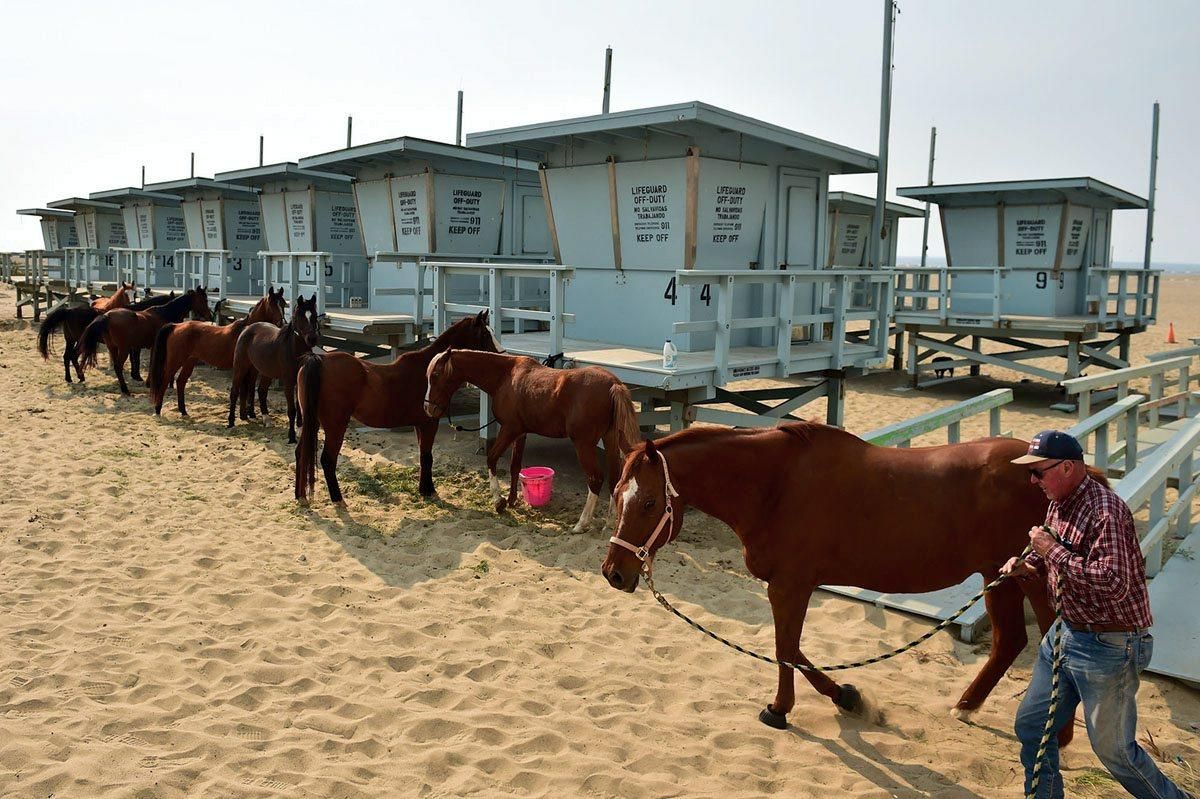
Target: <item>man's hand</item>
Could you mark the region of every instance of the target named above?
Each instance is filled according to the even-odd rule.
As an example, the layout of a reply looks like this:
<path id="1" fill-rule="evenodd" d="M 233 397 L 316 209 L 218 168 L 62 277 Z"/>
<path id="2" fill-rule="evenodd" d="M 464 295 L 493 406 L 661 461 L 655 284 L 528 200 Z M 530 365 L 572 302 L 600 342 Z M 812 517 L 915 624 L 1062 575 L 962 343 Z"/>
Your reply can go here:
<path id="1" fill-rule="evenodd" d="M 1001 575 L 1009 575 L 1018 579 L 1029 579 L 1037 575 L 1036 569 L 1026 562 L 1016 557 L 1012 557 L 1000 569 Z"/>
<path id="2" fill-rule="evenodd" d="M 1056 538 L 1042 527 L 1037 526 L 1030 528 L 1029 537 L 1033 551 L 1042 557 L 1046 557 L 1056 542 Z"/>

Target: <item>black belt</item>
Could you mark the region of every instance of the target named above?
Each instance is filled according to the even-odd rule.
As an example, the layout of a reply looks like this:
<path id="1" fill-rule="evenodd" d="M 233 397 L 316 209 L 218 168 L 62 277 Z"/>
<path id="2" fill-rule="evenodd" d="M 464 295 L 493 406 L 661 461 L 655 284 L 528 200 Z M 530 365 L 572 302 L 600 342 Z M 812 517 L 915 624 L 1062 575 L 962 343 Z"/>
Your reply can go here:
<path id="1" fill-rule="evenodd" d="M 1064 620 L 1069 628 L 1076 631 L 1091 633 L 1109 633 L 1113 632 L 1126 633 L 1140 633 L 1145 632 L 1146 628 L 1132 627 L 1126 624 L 1108 623 L 1078 623 L 1067 620 Z"/>

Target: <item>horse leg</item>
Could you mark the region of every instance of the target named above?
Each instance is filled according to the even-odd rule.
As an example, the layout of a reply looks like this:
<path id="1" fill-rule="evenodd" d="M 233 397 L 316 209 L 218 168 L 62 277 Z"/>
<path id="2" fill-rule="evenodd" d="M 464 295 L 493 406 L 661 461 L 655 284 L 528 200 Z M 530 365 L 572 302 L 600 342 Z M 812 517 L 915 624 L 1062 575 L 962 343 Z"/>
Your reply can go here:
<path id="1" fill-rule="evenodd" d="M 799 646 L 808 604 L 813 588 L 809 586 L 796 587 L 791 581 L 781 580 L 768 584 L 768 594 L 775 626 L 775 655 L 778 660 L 809 666 L 813 665 L 802 653 Z M 777 729 L 785 729 L 787 725 L 786 717 L 795 705 L 794 670 L 789 666 L 779 665 L 777 696 L 759 715 L 760 722 Z M 827 697 L 843 710 L 856 711 L 862 707 L 861 698 L 852 685 L 840 686 L 821 671 L 802 670 L 802 674 L 818 692 Z"/>
<path id="2" fill-rule="evenodd" d="M 509 507 L 515 506 L 517 499 L 519 476 L 522 466 L 524 449 L 527 437 L 526 435 L 522 435 L 514 441 L 510 458 L 510 491 L 507 499 L 507 503 Z"/>
<path id="3" fill-rule="evenodd" d="M 608 476 L 608 483 L 610 498 L 608 506 L 608 519 L 612 519 L 615 512 L 615 488 L 619 480 L 623 463 L 621 457 L 619 447 L 619 436 L 615 430 L 609 430 L 603 437 Z"/>
<path id="4" fill-rule="evenodd" d="M 599 466 L 596 450 L 596 442 L 572 439 L 578 460 L 584 472 L 588 488 L 588 495 L 581 515 L 577 523 L 573 528 L 573 532 L 583 532 L 592 520 L 599 497 L 599 491 L 603 488 L 604 475 Z"/>
<path id="5" fill-rule="evenodd" d="M 1023 595 L 1019 586 L 1012 580 L 1006 580 L 985 595 L 985 602 L 992 629 L 991 648 L 986 661 L 980 671 L 964 692 L 952 711 L 954 717 L 967 722 L 972 713 L 978 709 L 1004 674 L 1027 644 L 1027 637 L 1024 620 Z M 985 584 L 996 578 L 997 572 L 984 573 Z"/>
<path id="6" fill-rule="evenodd" d="M 320 462 L 330 496 L 331 501 L 336 504 L 344 505 L 344 501 L 336 475 L 336 466 L 340 451 L 349 422 L 349 415 L 344 422 L 324 425 L 325 433 L 324 443 L 320 458 Z M 318 424 L 317 419 L 312 419 L 311 424 Z"/>
<path id="7" fill-rule="evenodd" d="M 438 428 L 438 423 L 435 421 L 419 424 L 416 429 L 420 453 L 419 484 L 419 493 L 424 497 L 429 498 L 437 496 L 432 477 L 432 448 Z"/>
<path id="8" fill-rule="evenodd" d="M 247 421 L 257 418 L 255 412 L 253 400 L 254 385 L 258 374 L 251 368 L 244 376 L 239 390 L 240 406 L 240 418 Z"/>
<path id="9" fill-rule="evenodd" d="M 63 357 L 62 355 L 64 370 L 65 380 L 67 384 L 71 384 L 73 382 L 71 377 L 72 353 L 69 342 L 64 346 Z M 82 376 L 80 378 L 82 381 Z"/>
<path id="10" fill-rule="evenodd" d="M 489 448 L 487 455 L 487 465 L 490 477 L 490 483 L 496 513 L 504 512 L 506 504 L 500 493 L 499 481 L 497 476 L 496 467 L 500 456 L 519 438 L 524 435 L 524 431 L 519 431 L 513 426 L 506 426 L 502 423 L 496 439 Z"/>
<path id="11" fill-rule="evenodd" d="M 135 348 L 130 352 L 131 372 L 133 379 L 143 383 L 145 379 L 141 376 L 140 369 L 140 348 Z"/>
<path id="12" fill-rule="evenodd" d="M 241 392 L 241 387 L 245 377 L 245 367 L 240 365 L 235 362 L 231 383 L 228 409 L 227 428 L 233 428 L 235 425 L 235 412 Z M 243 414 L 242 419 L 246 418 Z M 239 365 L 241 370 L 239 373 Z"/>
<path id="13" fill-rule="evenodd" d="M 193 360 L 188 360 L 181 367 L 175 381 L 175 385 L 177 397 L 177 408 L 181 416 L 187 417 L 188 413 L 185 406 L 185 388 L 197 362 Z M 166 388 L 171 382 L 170 378 L 171 374 L 170 364 L 168 363 L 165 380 L 162 389 L 165 395 Z M 162 397 L 157 401 L 161 408 Z"/>
<path id="14" fill-rule="evenodd" d="M 84 371 L 79 362 L 78 358 L 77 341 L 73 340 L 69 340 L 66 344 L 66 354 L 69 358 L 72 365 L 73 365 L 79 382 L 85 382 Z"/>
<path id="15" fill-rule="evenodd" d="M 269 414 L 267 400 L 268 391 L 272 381 L 270 377 L 260 376 L 258 381 L 257 388 L 260 409 L 263 416 L 265 417 Z"/>
<path id="16" fill-rule="evenodd" d="M 132 395 L 126 383 L 124 375 L 124 366 L 128 353 L 120 353 L 116 347 L 109 345 L 108 347 L 111 363 L 116 374 L 122 394 Z"/>
<path id="17" fill-rule="evenodd" d="M 285 379 L 283 385 L 286 401 L 288 417 L 288 443 L 296 443 L 296 390 L 294 376 L 291 380 Z"/>

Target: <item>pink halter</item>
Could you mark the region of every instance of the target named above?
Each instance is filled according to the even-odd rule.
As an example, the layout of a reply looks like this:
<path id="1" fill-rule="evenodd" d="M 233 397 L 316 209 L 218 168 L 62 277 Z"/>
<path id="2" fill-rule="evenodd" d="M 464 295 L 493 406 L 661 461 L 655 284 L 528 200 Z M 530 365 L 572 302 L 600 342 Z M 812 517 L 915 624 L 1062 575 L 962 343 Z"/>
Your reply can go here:
<path id="1" fill-rule="evenodd" d="M 665 528 L 668 530 L 668 539 L 663 544 L 670 542 L 670 523 L 673 518 L 673 508 L 672 499 L 679 496 L 670 479 L 667 463 L 663 454 L 660 450 L 657 454 L 661 461 L 664 476 L 665 494 L 665 509 L 653 532 L 642 546 L 636 547 L 615 535 L 609 538 L 609 542 L 633 552 L 638 559 L 648 567 L 652 557 L 651 552 L 654 543 Z"/>

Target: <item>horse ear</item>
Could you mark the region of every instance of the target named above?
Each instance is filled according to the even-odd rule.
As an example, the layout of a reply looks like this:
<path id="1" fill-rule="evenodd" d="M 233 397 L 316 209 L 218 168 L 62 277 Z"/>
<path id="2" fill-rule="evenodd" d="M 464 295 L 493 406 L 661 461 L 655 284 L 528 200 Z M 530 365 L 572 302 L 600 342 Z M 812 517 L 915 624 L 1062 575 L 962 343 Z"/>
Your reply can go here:
<path id="1" fill-rule="evenodd" d="M 648 439 L 645 439 L 645 454 L 649 460 L 654 461 L 658 456 L 658 451 L 652 440 Z"/>
<path id="2" fill-rule="evenodd" d="M 475 320 L 477 324 L 482 325 L 486 325 L 488 322 L 489 313 L 489 309 L 484 309 L 478 313 Z"/>

